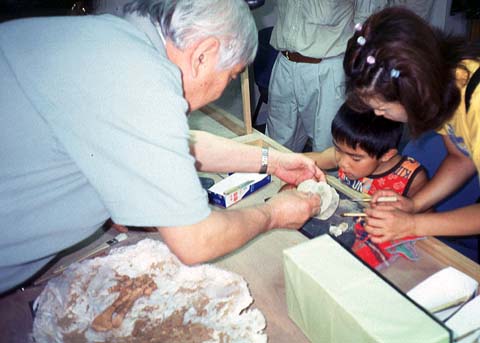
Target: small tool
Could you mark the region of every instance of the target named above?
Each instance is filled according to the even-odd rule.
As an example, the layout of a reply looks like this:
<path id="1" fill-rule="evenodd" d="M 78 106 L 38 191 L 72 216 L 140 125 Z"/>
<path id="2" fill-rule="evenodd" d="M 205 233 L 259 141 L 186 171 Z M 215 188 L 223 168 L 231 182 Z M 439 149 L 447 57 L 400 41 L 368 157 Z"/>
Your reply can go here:
<path id="1" fill-rule="evenodd" d="M 397 197 L 393 196 L 388 196 L 384 197 L 379 197 L 377 200 L 377 202 L 395 202 L 398 200 Z M 364 198 L 360 199 L 352 199 L 353 202 L 371 202 L 372 200 L 372 198 Z"/>
<path id="2" fill-rule="evenodd" d="M 51 274 L 39 279 L 34 282 L 34 285 L 38 285 L 60 274 L 65 270 L 73 263 L 82 261 L 105 250 L 122 241 L 128 238 L 127 234 L 121 233 L 113 238 L 102 244 L 98 247 L 87 253 L 71 263 L 70 264 L 61 266 L 54 270 Z"/>
<path id="3" fill-rule="evenodd" d="M 345 212 L 347 213 L 342 213 L 341 216 L 346 217 L 366 217 L 367 215 L 366 213 L 360 212 Z"/>
<path id="4" fill-rule="evenodd" d="M 471 295 L 462 297 L 454 300 L 448 303 L 446 303 L 432 309 L 427 309 L 432 313 L 438 313 L 456 307 L 460 307 L 455 310 L 455 313 L 459 310 L 475 296 L 475 292 Z M 444 321 L 449 320 L 450 316 L 443 320 Z"/>

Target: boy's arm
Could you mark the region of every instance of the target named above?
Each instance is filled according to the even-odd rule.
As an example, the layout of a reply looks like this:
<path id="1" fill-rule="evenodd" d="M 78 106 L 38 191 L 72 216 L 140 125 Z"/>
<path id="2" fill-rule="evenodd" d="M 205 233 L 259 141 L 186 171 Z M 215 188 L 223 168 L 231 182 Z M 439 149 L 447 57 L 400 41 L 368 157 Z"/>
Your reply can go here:
<path id="1" fill-rule="evenodd" d="M 304 155 L 315 161 L 316 165 L 321 169 L 333 169 L 338 167 L 337 164 L 335 157 L 335 147 L 331 147 L 321 152 L 314 152 L 304 153 Z"/>

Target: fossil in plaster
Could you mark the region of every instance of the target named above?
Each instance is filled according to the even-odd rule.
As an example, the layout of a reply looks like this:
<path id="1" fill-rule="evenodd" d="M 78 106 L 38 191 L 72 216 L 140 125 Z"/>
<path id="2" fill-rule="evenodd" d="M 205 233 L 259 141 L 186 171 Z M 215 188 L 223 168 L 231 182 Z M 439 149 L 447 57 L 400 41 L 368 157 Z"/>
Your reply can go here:
<path id="1" fill-rule="evenodd" d="M 183 342 L 187 343 L 206 342 L 244 342 L 267 343 L 267 337 L 264 331 L 266 325 L 264 316 L 259 310 L 249 308 L 253 301 L 245 281 L 241 276 L 209 265 L 185 266 L 176 258 L 162 242 L 150 239 L 145 239 L 134 245 L 112 249 L 109 255 L 87 260 L 73 264 L 61 275 L 50 281 L 35 302 L 36 312 L 33 328 L 33 336 L 36 342 L 113 342 L 117 343 L 144 342 Z"/>
<path id="2" fill-rule="evenodd" d="M 315 217 L 321 220 L 326 220 L 332 216 L 335 212 L 339 204 L 339 196 L 336 190 L 325 182 L 321 181 L 317 182 L 311 179 L 302 182 L 297 186 L 297 190 L 304 192 L 310 192 L 319 194 L 321 201 L 321 208 L 319 213 Z"/>

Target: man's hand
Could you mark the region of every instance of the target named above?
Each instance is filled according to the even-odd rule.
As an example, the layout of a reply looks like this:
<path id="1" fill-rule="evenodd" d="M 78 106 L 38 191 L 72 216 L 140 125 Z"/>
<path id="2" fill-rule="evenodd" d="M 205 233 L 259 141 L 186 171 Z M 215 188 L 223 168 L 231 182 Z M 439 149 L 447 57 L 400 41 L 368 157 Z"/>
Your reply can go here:
<path id="1" fill-rule="evenodd" d="M 321 199 L 317 194 L 300 192 L 295 190 L 287 190 L 274 195 L 267 203 L 271 211 L 271 221 L 269 229 L 280 228 L 298 229 L 311 217 L 319 213 L 321 205 Z"/>
<path id="2" fill-rule="evenodd" d="M 325 181 L 326 179 L 325 174 L 316 165 L 314 161 L 301 154 L 293 153 L 285 153 L 270 149 L 270 160 L 268 172 L 276 176 L 283 181 L 289 184 L 299 185 L 303 181 L 309 179 L 314 179 L 318 181 Z"/>
<path id="3" fill-rule="evenodd" d="M 407 236 L 416 235 L 416 228 L 415 215 L 398 210 L 390 207 L 390 209 L 381 208 L 371 209 L 365 209 L 365 213 L 369 216 L 366 219 L 365 231 L 369 233 L 373 243 L 382 243 L 384 242 L 403 238 Z"/>
<path id="4" fill-rule="evenodd" d="M 320 197 L 311 193 L 302 193 L 295 190 L 289 190 L 284 192 L 277 194 L 266 203 L 255 206 L 237 209 L 232 209 L 224 211 L 212 211 L 208 217 L 197 223 L 184 226 L 158 228 L 164 241 L 182 262 L 190 265 L 210 260 L 226 254 L 242 246 L 251 239 L 262 233 L 276 228 L 299 229 L 310 217 L 319 212 L 320 208 Z"/>

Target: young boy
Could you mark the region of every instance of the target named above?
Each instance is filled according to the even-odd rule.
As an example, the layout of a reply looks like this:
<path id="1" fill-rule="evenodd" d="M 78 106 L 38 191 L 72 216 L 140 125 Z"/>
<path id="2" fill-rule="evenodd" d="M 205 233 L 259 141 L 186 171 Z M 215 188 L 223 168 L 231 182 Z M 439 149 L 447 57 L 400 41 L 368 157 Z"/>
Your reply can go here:
<path id="1" fill-rule="evenodd" d="M 305 153 L 322 169 L 329 169 L 338 168 L 338 176 L 341 181 L 353 189 L 362 193 L 372 195 L 378 190 L 392 190 L 401 195 L 410 197 L 423 187 L 428 180 L 427 173 L 423 166 L 412 158 L 399 155 L 398 148 L 403 131 L 403 124 L 378 116 L 372 111 L 360 113 L 354 111 L 344 104 L 339 110 L 332 122 L 331 129 L 334 146 L 322 152 Z M 378 269 L 387 266 L 392 259 L 400 255 L 412 260 L 417 258 L 414 243 L 419 237 L 406 237 L 401 240 L 376 244 L 372 242 L 363 227 L 363 220 L 359 220 L 354 227 L 356 239 L 352 249 L 362 260 L 372 267 Z"/>
<path id="2" fill-rule="evenodd" d="M 341 181 L 353 189 L 362 193 L 372 195 L 378 190 L 384 189 L 392 190 L 401 195 L 410 197 L 418 191 L 428 180 L 426 171 L 420 164 L 412 158 L 399 155 L 398 149 L 399 144 L 403 130 L 403 124 L 389 120 L 381 116 L 375 115 L 373 111 L 362 113 L 355 112 L 345 104 L 340 107 L 332 123 L 331 128 L 334 146 L 321 152 L 305 153 L 308 157 L 312 158 L 321 169 L 329 169 L 338 168 L 338 176 Z"/>

